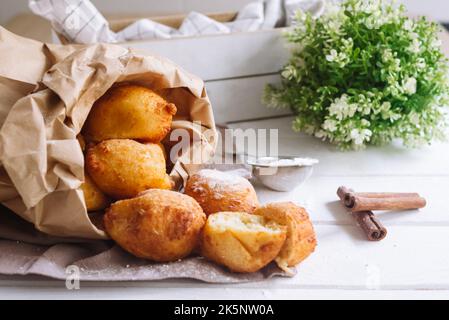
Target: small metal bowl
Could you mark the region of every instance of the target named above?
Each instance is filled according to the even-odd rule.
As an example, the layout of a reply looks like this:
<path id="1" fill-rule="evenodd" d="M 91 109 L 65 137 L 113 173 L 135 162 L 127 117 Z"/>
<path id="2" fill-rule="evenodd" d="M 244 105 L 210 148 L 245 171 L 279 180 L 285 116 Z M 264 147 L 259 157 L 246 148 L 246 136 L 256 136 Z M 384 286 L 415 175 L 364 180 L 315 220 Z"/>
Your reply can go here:
<path id="1" fill-rule="evenodd" d="M 254 160 L 248 160 L 247 163 L 252 166 L 252 173 L 263 185 L 273 190 L 285 192 L 290 191 L 302 184 L 312 175 L 313 169 L 313 165 L 319 162 L 315 159 L 290 157 L 286 158 L 265 157 Z"/>

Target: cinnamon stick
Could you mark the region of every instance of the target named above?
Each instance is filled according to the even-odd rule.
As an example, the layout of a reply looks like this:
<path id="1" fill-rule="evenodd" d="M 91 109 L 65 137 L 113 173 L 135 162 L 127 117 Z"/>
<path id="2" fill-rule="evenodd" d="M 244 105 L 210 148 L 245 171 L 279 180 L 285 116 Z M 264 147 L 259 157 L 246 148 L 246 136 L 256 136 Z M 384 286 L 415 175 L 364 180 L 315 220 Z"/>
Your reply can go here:
<path id="1" fill-rule="evenodd" d="M 385 238 L 387 234 L 387 230 L 377 218 L 371 211 L 362 211 L 360 212 L 353 212 L 352 215 L 356 221 L 357 225 L 362 229 L 369 241 L 379 241 Z M 337 190 L 337 194 L 345 207 L 348 208 L 345 204 L 345 198 L 354 194 L 353 190 L 345 187 L 341 187 Z"/>
<path id="2" fill-rule="evenodd" d="M 421 196 L 417 193 L 399 193 L 371 192 L 356 192 L 355 194 L 358 196 L 362 197 L 371 198 L 388 198 L 407 197 L 417 197 Z"/>
<path id="3" fill-rule="evenodd" d="M 363 211 L 359 212 L 352 213 L 357 223 L 370 241 L 379 241 L 385 238 L 387 234 L 387 230 L 386 229 L 377 218 L 371 211 Z"/>
<path id="4" fill-rule="evenodd" d="M 402 196 L 391 198 L 372 198 L 362 197 L 355 195 L 351 195 L 346 205 L 352 212 L 356 212 L 370 210 L 408 210 L 417 209 L 425 207 L 426 203 L 425 199 L 419 196 L 409 197 L 400 197 Z"/>
<path id="5" fill-rule="evenodd" d="M 409 210 L 422 208 L 426 206 L 426 200 L 417 193 L 362 193 L 354 192 L 353 190 L 346 187 L 340 187 L 337 191 L 337 193 L 344 205 L 353 212 L 377 210 Z"/>

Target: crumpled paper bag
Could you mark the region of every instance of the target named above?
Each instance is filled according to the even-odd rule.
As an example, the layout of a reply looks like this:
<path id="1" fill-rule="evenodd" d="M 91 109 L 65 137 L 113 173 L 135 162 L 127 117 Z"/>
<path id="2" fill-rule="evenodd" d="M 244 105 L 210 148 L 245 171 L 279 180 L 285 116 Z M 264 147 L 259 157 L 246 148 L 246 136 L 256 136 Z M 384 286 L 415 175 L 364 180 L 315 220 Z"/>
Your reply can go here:
<path id="1" fill-rule="evenodd" d="M 206 161 L 213 156 L 215 146 L 216 134 L 211 106 L 205 90 L 203 81 L 178 67 L 170 61 L 156 56 L 142 55 L 129 49 L 109 44 L 99 44 L 88 46 L 68 46 L 48 45 L 16 36 L 0 27 L 0 202 L 26 220 L 34 224 L 39 231 L 56 236 L 95 239 L 107 239 L 106 234 L 92 223 L 86 210 L 83 194 L 79 188 L 84 179 L 84 157 L 76 136 L 80 132 L 94 102 L 104 94 L 114 83 L 131 82 L 163 91 L 169 101 L 176 104 L 178 111 L 173 122 L 173 129 L 186 129 L 191 137 L 189 147 L 176 159 L 170 175 L 180 181 L 188 176 L 181 164 L 195 156 L 196 161 Z"/>

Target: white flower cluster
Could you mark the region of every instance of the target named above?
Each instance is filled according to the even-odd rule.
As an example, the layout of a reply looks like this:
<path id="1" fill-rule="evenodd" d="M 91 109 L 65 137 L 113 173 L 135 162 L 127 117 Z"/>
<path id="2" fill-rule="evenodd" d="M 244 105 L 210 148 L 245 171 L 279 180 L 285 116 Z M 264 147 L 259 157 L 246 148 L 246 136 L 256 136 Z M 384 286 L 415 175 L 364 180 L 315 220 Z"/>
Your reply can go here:
<path id="1" fill-rule="evenodd" d="M 410 36 L 411 42 L 410 46 L 408 48 L 409 52 L 413 53 L 414 54 L 419 54 L 422 50 L 422 44 L 420 40 L 419 39 L 419 35 L 415 32 L 410 32 Z"/>
<path id="2" fill-rule="evenodd" d="M 353 117 L 358 108 L 357 104 L 349 103 L 347 95 L 343 95 L 341 98 L 337 98 L 330 106 L 329 109 L 329 113 L 330 115 L 335 117 L 337 120 L 341 120 L 345 119 L 349 117 Z"/>
<path id="3" fill-rule="evenodd" d="M 333 102 L 329 108 L 329 115 L 323 123 L 320 129 L 315 132 L 315 136 L 318 138 L 334 140 L 333 133 L 337 131 L 344 140 L 346 142 L 352 142 L 354 148 L 357 149 L 362 147 L 372 136 L 372 132 L 369 128 L 370 122 L 366 119 L 353 119 L 353 118 L 357 111 L 369 114 L 371 110 L 369 103 L 369 99 L 365 99 L 365 103 L 351 103 L 348 95 L 344 94 Z"/>
<path id="4" fill-rule="evenodd" d="M 326 56 L 326 60 L 330 62 L 338 64 L 340 68 L 342 68 L 349 62 L 349 58 L 347 54 L 343 52 L 337 52 L 337 50 L 333 49 L 331 49 L 329 54 L 327 55 Z"/>
<path id="5" fill-rule="evenodd" d="M 335 49 L 331 49 L 327 55 L 326 56 L 326 60 L 329 62 L 337 64 L 340 68 L 342 68 L 346 66 L 350 61 L 350 55 L 352 51 L 353 45 L 353 41 L 352 37 L 347 39 L 343 38 L 341 41 L 341 45 L 340 47 L 341 51 L 339 52 Z"/>
<path id="6" fill-rule="evenodd" d="M 331 34 L 337 35 L 341 33 L 341 28 L 346 21 L 347 17 L 340 9 L 339 5 L 333 1 L 326 1 L 324 13 L 321 17 L 321 20 L 326 27 L 327 31 Z"/>
<path id="7" fill-rule="evenodd" d="M 391 108 L 391 103 L 389 102 L 383 102 L 379 107 L 373 110 L 373 115 L 376 116 L 380 114 L 381 118 L 384 120 L 388 120 L 392 122 L 399 120 L 402 116 L 398 113 L 394 112 Z"/>
<path id="8" fill-rule="evenodd" d="M 448 64 L 440 48 L 441 42 L 438 38 L 438 25 L 423 19 L 411 19 L 407 17 L 404 6 L 392 5 L 390 0 L 343 0 L 339 7 L 329 0 L 324 14 L 318 18 L 299 12 L 297 16 L 298 25 L 288 34 L 288 38 L 296 47 L 289 64 L 282 71 L 282 86 L 268 86 L 264 100 L 272 106 L 289 107 L 297 116 L 294 122 L 294 129 L 336 144 L 343 149 L 362 149 L 369 144 L 382 145 L 398 138 L 410 147 L 444 137 L 443 130 L 448 122 L 440 111 L 449 101 L 449 81 Z"/>
<path id="9" fill-rule="evenodd" d="M 406 78 L 403 82 L 402 88 L 403 92 L 409 95 L 412 95 L 416 93 L 417 87 L 417 81 L 415 78 L 411 77 L 410 78 Z"/>
<path id="10" fill-rule="evenodd" d="M 386 24 L 395 23 L 400 19 L 401 15 L 401 10 L 399 6 L 392 7 L 388 5 L 385 5 L 385 1 L 379 0 L 368 0 L 356 3 L 352 9 L 357 12 L 363 12 L 367 15 L 363 22 L 368 29 L 378 29 Z"/>
<path id="11" fill-rule="evenodd" d="M 407 76 L 401 79 L 401 61 L 397 57 L 397 53 L 388 48 L 383 50 L 382 57 L 382 62 L 384 67 L 387 67 L 381 71 L 385 74 L 385 79 L 389 85 L 389 88 L 387 88 L 392 96 L 396 97 L 400 95 L 404 94 L 409 96 L 415 94 L 417 90 L 417 79 L 413 76 Z M 424 72 L 427 66 L 425 60 L 421 57 L 416 59 L 416 63 L 415 65 L 417 72 Z"/>
<path id="12" fill-rule="evenodd" d="M 370 91 L 365 94 L 360 94 L 353 96 L 349 96 L 345 94 L 335 100 L 330 106 L 328 110 L 329 114 L 324 121 L 319 129 L 313 132 L 316 138 L 335 140 L 338 135 L 340 141 L 351 142 L 354 149 L 361 149 L 371 138 L 373 133 L 370 127 L 371 123 L 370 119 L 375 122 L 379 118 L 393 122 L 397 121 L 402 117 L 400 113 L 395 112 L 392 108 L 391 103 L 387 101 L 382 102 L 378 101 L 378 97 Z M 414 124 L 418 124 L 417 115 L 411 114 L 409 121 Z"/>
<path id="13" fill-rule="evenodd" d="M 353 142 L 355 146 L 360 146 L 364 144 L 366 142 L 364 141 L 369 141 L 372 135 L 372 131 L 368 129 L 352 129 L 350 135 L 351 139 Z"/>

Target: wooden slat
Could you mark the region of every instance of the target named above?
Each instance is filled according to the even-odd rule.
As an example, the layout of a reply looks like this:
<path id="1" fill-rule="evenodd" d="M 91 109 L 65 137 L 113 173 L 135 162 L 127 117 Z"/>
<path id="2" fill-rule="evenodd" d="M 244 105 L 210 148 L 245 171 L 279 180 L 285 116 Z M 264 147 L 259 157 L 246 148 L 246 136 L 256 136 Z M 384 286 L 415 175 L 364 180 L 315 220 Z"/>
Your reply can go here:
<path id="1" fill-rule="evenodd" d="M 271 286 L 282 286 L 286 288 L 294 288 L 309 287 L 313 288 L 384 289 L 432 289 L 449 290 L 449 254 L 449 227 L 429 227 L 419 226 L 401 227 L 397 226 L 389 227 L 387 238 L 379 242 L 368 242 L 357 226 L 315 226 L 318 237 L 318 246 L 316 252 L 300 266 L 298 275 L 294 278 L 289 280 L 276 279 Z"/>
<path id="2" fill-rule="evenodd" d="M 270 75 L 254 77 L 223 80 L 207 82 L 206 87 L 213 107 L 215 119 L 217 123 L 225 123 L 235 121 L 241 121 L 245 119 L 252 119 L 255 117 L 267 117 L 291 114 L 289 110 L 276 110 L 262 105 L 261 101 L 264 89 L 267 83 L 274 83 L 279 82 L 280 78 L 276 73 L 275 75 Z"/>
<path id="3" fill-rule="evenodd" d="M 193 283 L 191 288 L 153 288 L 151 284 L 145 283 L 145 287 L 137 287 L 135 283 L 127 283 L 120 287 L 102 287 L 100 283 L 95 286 L 82 286 L 81 290 L 70 291 L 60 287 L 46 287 L 32 286 L 25 288 L 16 287 L 6 288 L 2 287 L 0 282 L 0 299 L 57 299 L 84 299 L 88 300 L 101 298 L 106 299 L 152 300 L 152 299 L 197 300 L 219 299 L 224 300 L 246 299 L 246 298 L 258 300 L 273 299 L 298 300 L 331 299 L 401 299 L 447 299 L 449 295 L 449 290 L 439 290 L 435 291 L 423 290 L 349 290 L 327 289 L 275 289 L 271 288 L 263 289 L 251 288 L 247 289 L 233 286 L 222 285 L 218 288 L 213 286 L 197 288 Z"/>
<path id="4" fill-rule="evenodd" d="M 157 16 L 153 16 L 135 17 L 131 18 L 127 17 L 123 18 L 108 19 L 110 26 L 111 30 L 118 32 L 122 30 L 130 25 L 139 19 L 149 19 L 158 23 L 166 25 L 173 28 L 177 29 L 181 27 L 182 23 L 187 16 L 187 14 L 179 14 L 177 15 Z M 237 12 L 228 12 L 226 13 L 212 13 L 206 14 L 209 18 L 223 23 L 225 22 L 229 22 L 235 19 Z"/>
<path id="5" fill-rule="evenodd" d="M 130 290 L 156 298 L 162 289 L 180 292 L 179 288 L 190 289 L 212 289 L 206 292 L 212 294 L 216 288 L 224 291 L 215 291 L 217 298 L 225 298 L 224 288 L 238 289 L 251 289 L 251 292 L 271 292 L 273 298 L 286 290 L 339 290 L 355 290 L 359 291 L 370 290 L 449 290 L 449 255 L 445 254 L 449 249 L 449 227 L 403 226 L 392 226 L 386 239 L 380 242 L 368 242 L 356 226 L 335 226 L 315 225 L 318 241 L 318 246 L 315 252 L 301 264 L 295 277 L 290 279 L 278 278 L 261 282 L 236 285 L 213 285 L 185 280 L 149 282 L 99 283 L 82 283 L 82 292 L 104 292 L 104 296 L 117 297 L 122 293 L 124 298 L 129 288 L 141 288 Z M 64 290 L 64 283 L 59 281 L 37 280 L 32 281 L 8 279 L 0 279 L 0 295 L 9 292 L 27 292 L 32 297 L 33 292 L 29 288 L 38 286 L 39 290 L 34 293 L 52 293 Z M 245 295 L 235 292 L 234 298 L 243 298 Z M 66 293 L 75 297 L 79 293 Z"/>
<path id="6" fill-rule="evenodd" d="M 126 46 L 163 56 L 173 61 L 187 70 L 199 76 L 205 81 L 273 73 L 278 72 L 289 58 L 289 52 L 285 47 L 285 43 L 282 35 L 283 29 L 239 33 L 191 37 L 168 40 L 161 40 L 128 42 Z"/>

